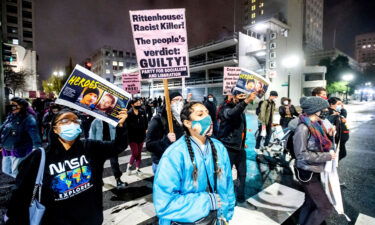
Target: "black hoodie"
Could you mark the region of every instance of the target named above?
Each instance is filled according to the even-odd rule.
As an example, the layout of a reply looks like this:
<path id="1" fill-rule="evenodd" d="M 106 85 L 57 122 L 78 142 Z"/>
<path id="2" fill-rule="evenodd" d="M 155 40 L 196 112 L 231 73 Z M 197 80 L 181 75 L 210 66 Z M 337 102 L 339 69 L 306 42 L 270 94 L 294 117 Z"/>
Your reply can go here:
<path id="1" fill-rule="evenodd" d="M 105 160 L 118 154 L 127 148 L 127 128 L 123 128 L 117 127 L 115 141 L 77 140 L 67 152 L 61 143 L 55 140 L 46 150 L 46 160 L 41 198 L 41 203 L 47 208 L 42 221 L 42 225 L 100 225 L 103 221 L 102 186 L 102 173 Z M 41 152 L 37 150 L 29 155 L 20 165 L 16 183 L 17 188 L 13 192 L 9 205 L 7 215 L 11 219 L 5 224 L 24 225 L 29 225 L 28 207 L 29 207 L 41 156 Z"/>

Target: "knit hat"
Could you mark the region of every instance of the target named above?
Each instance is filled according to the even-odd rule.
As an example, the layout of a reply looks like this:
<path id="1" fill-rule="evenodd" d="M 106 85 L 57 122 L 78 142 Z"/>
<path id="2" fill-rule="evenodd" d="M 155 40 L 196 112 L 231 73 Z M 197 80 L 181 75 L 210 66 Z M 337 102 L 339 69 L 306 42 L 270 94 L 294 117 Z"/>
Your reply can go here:
<path id="1" fill-rule="evenodd" d="M 307 99 L 306 95 L 305 97 L 304 95 L 303 97 L 301 97 L 299 101 L 300 105 L 302 105 L 303 101 Z"/>
<path id="2" fill-rule="evenodd" d="M 329 107 L 328 101 L 325 100 L 319 97 L 311 96 L 313 97 L 308 97 L 302 102 L 301 106 L 303 110 L 306 114 L 311 115 L 313 114 Z"/>
<path id="3" fill-rule="evenodd" d="M 182 96 L 181 93 L 177 92 L 173 92 L 169 93 L 170 100 L 171 100 L 176 97 L 179 96 L 183 97 Z"/>
<path id="4" fill-rule="evenodd" d="M 83 96 L 84 96 L 90 93 L 95 93 L 98 97 L 99 95 L 99 90 L 97 89 L 87 88 L 83 94 Z"/>
<path id="5" fill-rule="evenodd" d="M 277 98 L 278 94 L 276 91 L 271 91 L 270 94 L 270 96 L 276 96 Z"/>

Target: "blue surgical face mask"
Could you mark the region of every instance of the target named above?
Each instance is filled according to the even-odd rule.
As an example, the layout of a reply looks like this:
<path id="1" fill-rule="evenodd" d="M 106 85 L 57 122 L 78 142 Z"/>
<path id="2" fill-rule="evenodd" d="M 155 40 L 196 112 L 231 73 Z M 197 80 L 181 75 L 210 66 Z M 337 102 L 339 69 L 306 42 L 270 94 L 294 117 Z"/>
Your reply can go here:
<path id="1" fill-rule="evenodd" d="M 59 136 L 63 139 L 67 141 L 72 141 L 74 140 L 81 134 L 82 130 L 80 127 L 80 125 L 72 122 L 72 123 L 65 125 L 61 125 L 60 127 L 60 131 Z"/>
<path id="2" fill-rule="evenodd" d="M 341 112 L 342 108 L 341 104 L 340 106 L 339 104 L 337 107 L 336 105 L 336 110 L 337 112 Z"/>
<path id="3" fill-rule="evenodd" d="M 200 126 L 201 128 L 201 130 L 199 134 L 202 136 L 205 136 L 209 130 L 211 126 L 212 122 L 210 115 L 207 115 L 207 116 L 200 120 L 196 120 L 192 121 L 192 128 L 196 128 Z"/>

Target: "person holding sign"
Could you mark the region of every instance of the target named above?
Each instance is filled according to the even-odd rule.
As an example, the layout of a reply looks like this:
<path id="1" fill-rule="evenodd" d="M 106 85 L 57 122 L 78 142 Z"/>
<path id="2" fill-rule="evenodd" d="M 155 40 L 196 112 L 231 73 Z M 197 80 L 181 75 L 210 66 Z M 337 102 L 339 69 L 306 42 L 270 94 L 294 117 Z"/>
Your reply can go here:
<path id="1" fill-rule="evenodd" d="M 117 117 L 119 120 L 116 130 L 116 136 L 114 141 L 80 140 L 80 135 L 82 131 L 78 115 L 74 112 L 67 110 L 62 110 L 56 114 L 51 124 L 51 130 L 46 151 L 46 157 L 44 171 L 43 184 L 41 188 L 41 204 L 45 206 L 45 212 L 40 225 L 55 225 L 59 224 L 70 225 L 101 225 L 103 221 L 102 179 L 103 167 L 105 160 L 116 155 L 122 151 L 127 147 L 127 130 L 125 124 L 127 118 L 127 114 L 126 110 L 121 110 Z M 6 216 L 8 217 L 6 225 L 24 225 L 29 224 L 29 208 L 33 193 L 36 178 L 41 158 L 41 152 L 39 149 L 32 152 L 21 164 L 19 168 L 19 174 L 16 181 L 16 189 L 13 191 Z"/>
<path id="2" fill-rule="evenodd" d="M 160 161 L 154 180 L 153 195 L 153 201 L 160 225 L 179 224 L 222 224 L 218 220 L 228 221 L 232 218 L 235 204 L 235 197 L 234 192 L 231 166 L 226 149 L 222 143 L 215 139 L 208 137 L 212 131 L 212 120 L 206 107 L 201 102 L 192 102 L 185 105 L 181 113 L 181 119 L 186 134 L 168 147 Z"/>
<path id="3" fill-rule="evenodd" d="M 165 104 L 160 113 L 153 117 L 149 124 L 147 133 L 146 134 L 146 148 L 152 155 L 153 167 L 153 171 L 155 172 L 160 159 L 167 148 L 174 142 L 183 135 L 183 130 L 182 123 L 180 118 L 180 114 L 183 107 L 183 100 L 182 95 L 178 92 L 171 92 L 169 96 L 171 101 L 171 109 L 173 116 L 173 127 L 174 133 L 169 133 L 167 115 Z"/>
<path id="4" fill-rule="evenodd" d="M 224 144 L 227 149 L 230 160 L 231 166 L 235 165 L 239 179 L 240 185 L 237 191 L 237 202 L 241 203 L 245 202 L 245 194 L 244 194 L 246 174 L 246 153 L 244 149 L 245 148 L 246 132 L 246 120 L 244 111 L 249 103 L 253 102 L 256 97 L 256 93 L 254 91 L 249 95 L 247 95 L 238 91 L 233 91 L 233 98 L 232 102 L 225 104 L 221 110 L 219 135 L 219 140 Z"/>

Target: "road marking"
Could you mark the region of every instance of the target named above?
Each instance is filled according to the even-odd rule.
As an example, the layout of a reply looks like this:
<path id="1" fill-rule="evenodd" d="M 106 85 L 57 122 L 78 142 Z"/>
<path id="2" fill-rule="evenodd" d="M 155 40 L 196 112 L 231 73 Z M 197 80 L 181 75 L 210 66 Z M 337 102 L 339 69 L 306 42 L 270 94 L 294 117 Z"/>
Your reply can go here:
<path id="1" fill-rule="evenodd" d="M 119 157 L 119 163 L 120 165 L 128 163 L 130 160 L 131 155 L 127 155 L 125 156 Z M 150 154 L 146 152 L 142 152 L 142 160 L 151 158 Z M 110 160 L 106 160 L 105 164 L 104 165 L 104 169 L 109 168 L 111 167 L 110 162 Z"/>
<path id="2" fill-rule="evenodd" d="M 355 224 L 356 225 L 375 225 L 375 218 L 373 217 L 368 216 L 360 213 Z"/>
<path id="3" fill-rule="evenodd" d="M 133 225 L 139 224 L 147 220 L 155 217 L 156 215 L 152 201 L 152 195 L 150 194 L 143 197 L 125 203 L 114 207 L 104 211 L 104 218 L 103 225 L 118 225 L 122 224 Z"/>
<path id="4" fill-rule="evenodd" d="M 128 183 L 129 184 L 143 180 L 154 176 L 152 169 L 152 166 L 148 166 L 148 167 L 141 168 L 142 173 L 143 171 L 143 176 L 141 177 L 135 174 L 135 170 L 132 170 L 132 174 L 133 175 L 129 176 L 125 173 L 122 174 L 121 180 Z M 110 176 L 102 179 L 104 184 L 103 187 L 103 192 L 106 191 L 108 191 L 114 188 L 116 188 L 116 181 L 114 176 Z"/>

